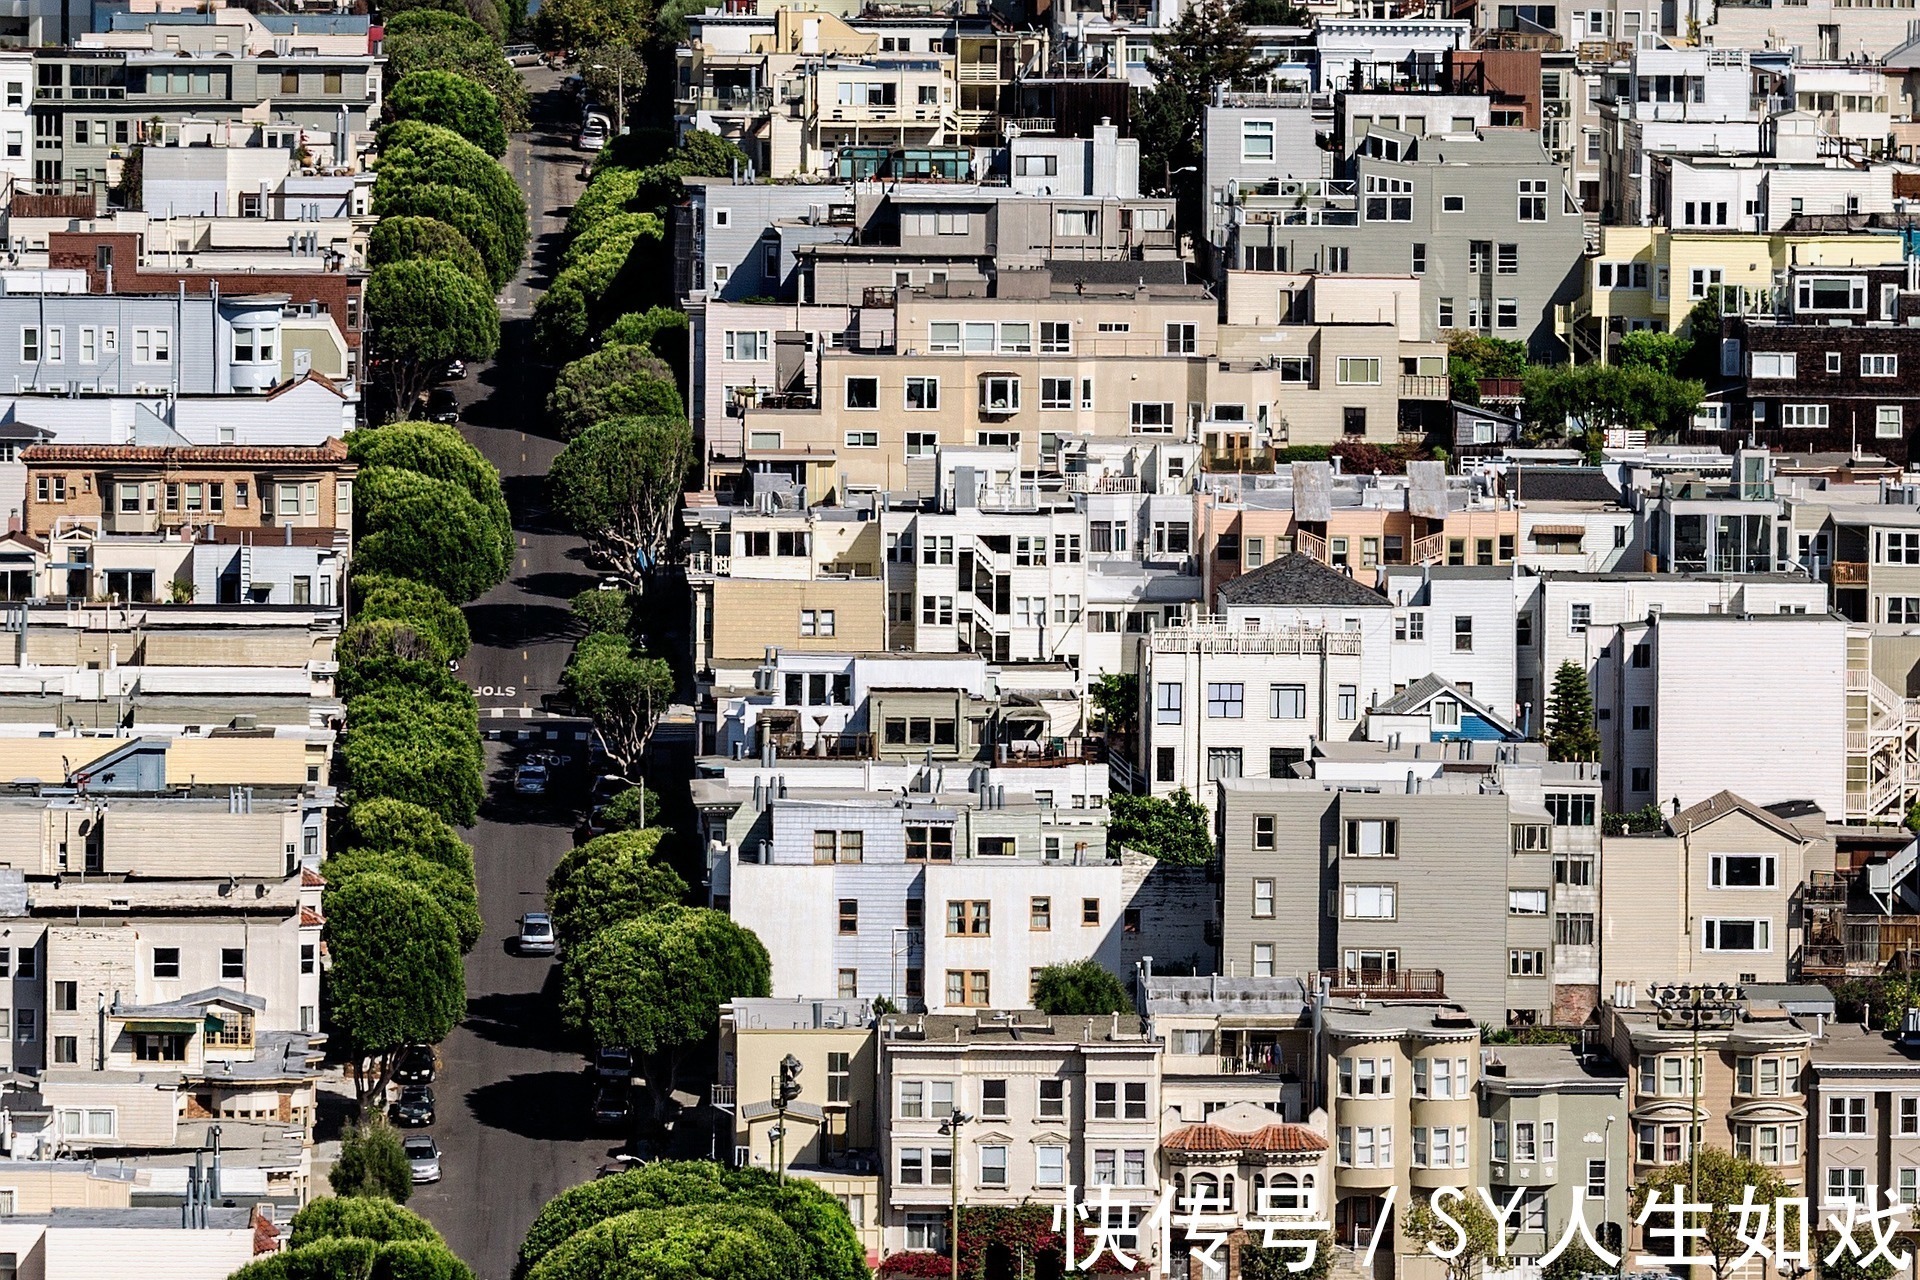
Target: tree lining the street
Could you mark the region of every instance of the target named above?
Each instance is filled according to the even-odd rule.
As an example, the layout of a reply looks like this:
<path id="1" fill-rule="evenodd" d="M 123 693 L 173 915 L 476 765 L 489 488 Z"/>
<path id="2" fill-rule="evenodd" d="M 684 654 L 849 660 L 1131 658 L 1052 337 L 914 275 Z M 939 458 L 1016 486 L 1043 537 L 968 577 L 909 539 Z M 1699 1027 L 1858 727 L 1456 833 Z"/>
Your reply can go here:
<path id="1" fill-rule="evenodd" d="M 685 880 L 657 856 L 662 842 L 673 834 L 660 827 L 607 833 L 574 848 L 565 855 L 548 877 L 546 901 L 558 943 L 565 953 L 610 926 L 683 901 L 689 891 Z"/>
<path id="2" fill-rule="evenodd" d="M 420 9 L 386 16 L 381 53 L 386 57 L 387 84 L 395 84 L 413 71 L 444 70 L 464 75 L 486 87 L 499 103 L 504 127 L 511 132 L 523 129 L 527 122 L 528 93 L 524 79 L 506 58 L 499 38 L 463 14 Z"/>
<path id="3" fill-rule="evenodd" d="M 451 362 L 489 360 L 497 351 L 500 337 L 499 314 L 492 297 L 473 277 L 443 257 L 390 262 L 371 271 L 366 286 L 366 310 L 370 341 L 395 406 L 408 413 Z"/>
<path id="4" fill-rule="evenodd" d="M 574 440 L 596 422 L 625 417 L 683 423 L 686 417 L 677 378 L 665 360 L 648 345 L 625 343 L 606 345 L 563 366 L 545 403 L 549 422 L 562 439 Z"/>
<path id="5" fill-rule="evenodd" d="M 436 218 L 412 215 L 397 215 L 380 220 L 369 233 L 367 255 L 369 269 L 408 259 L 433 259 L 447 261 L 486 286 L 492 284 L 487 265 L 471 241 L 453 226 Z"/>
<path id="6" fill-rule="evenodd" d="M 414 120 L 450 129 L 496 159 L 506 153 L 507 135 L 502 122 L 500 101 L 479 82 L 464 74 L 435 68 L 412 71 L 395 82 L 385 102 L 393 120 Z"/>
<path id="7" fill-rule="evenodd" d="M 437 1231 L 417 1215 L 391 1202 L 367 1196 L 318 1198 L 296 1214 L 290 1225 L 287 1249 L 253 1261 L 234 1272 L 231 1280 L 474 1280 L 472 1270 L 454 1254 Z"/>
<path id="8" fill-rule="evenodd" d="M 554 513 L 585 542 L 595 563 L 638 591 L 670 552 L 682 489 L 695 464 L 692 430 L 683 420 L 655 417 L 618 417 L 595 422 L 563 448 L 550 467 L 548 483 Z"/>
<path id="9" fill-rule="evenodd" d="M 325 990 L 332 1038 L 351 1054 L 357 1101 L 364 1116 L 370 1103 L 384 1098 L 398 1054 L 413 1043 L 437 1044 L 466 1013 L 464 973 L 455 927 L 443 909 L 421 888 L 392 876 L 372 871 L 330 888 L 323 901 L 332 966 Z"/>
<path id="10" fill-rule="evenodd" d="M 546 1204 L 530 1226 L 520 1250 L 515 1276 L 524 1279 L 572 1238 L 631 1212 L 690 1207 L 744 1206 L 768 1211 L 793 1232 L 798 1246 L 787 1256 L 789 1280 L 868 1280 L 864 1249 L 843 1205 L 807 1178 L 782 1179 L 759 1167 L 727 1168 L 711 1161 L 661 1161 L 565 1190 Z"/>

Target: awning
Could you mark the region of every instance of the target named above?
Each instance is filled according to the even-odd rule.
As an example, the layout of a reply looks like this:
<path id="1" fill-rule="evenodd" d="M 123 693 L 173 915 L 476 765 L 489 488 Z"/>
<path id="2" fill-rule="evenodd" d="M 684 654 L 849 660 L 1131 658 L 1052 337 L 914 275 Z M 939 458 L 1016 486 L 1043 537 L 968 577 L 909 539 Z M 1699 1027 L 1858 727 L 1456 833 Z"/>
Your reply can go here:
<path id="1" fill-rule="evenodd" d="M 1584 537 L 1587 531 L 1585 527 L 1580 525 L 1559 525 L 1537 524 L 1530 529 L 1531 534 L 1536 537 L 1544 536 L 1553 537 Z"/>
<path id="2" fill-rule="evenodd" d="M 201 1019 L 197 1016 L 189 1015 L 178 1017 L 148 1017 L 127 1020 L 123 1025 L 126 1030 L 137 1032 L 160 1032 L 167 1033 L 190 1032 L 201 1026 Z"/>

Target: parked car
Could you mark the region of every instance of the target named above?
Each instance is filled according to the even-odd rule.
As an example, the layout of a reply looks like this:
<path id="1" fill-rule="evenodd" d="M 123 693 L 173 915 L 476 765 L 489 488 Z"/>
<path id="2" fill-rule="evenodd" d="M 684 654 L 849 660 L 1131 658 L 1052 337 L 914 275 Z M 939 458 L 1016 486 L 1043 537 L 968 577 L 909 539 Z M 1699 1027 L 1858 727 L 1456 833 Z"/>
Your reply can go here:
<path id="1" fill-rule="evenodd" d="M 626 1082 L 631 1079 L 633 1071 L 633 1057 L 629 1048 L 622 1046 L 602 1046 L 596 1052 L 594 1066 L 595 1073 L 601 1080 Z"/>
<path id="2" fill-rule="evenodd" d="M 432 422 L 449 424 L 458 422 L 461 408 L 451 390 L 443 387 L 436 387 L 429 392 L 426 399 L 425 416 Z"/>
<path id="3" fill-rule="evenodd" d="M 410 1128 L 431 1126 L 435 1120 L 435 1104 L 432 1089 L 424 1084 L 405 1087 L 392 1110 L 392 1118 L 396 1125 Z"/>
<path id="4" fill-rule="evenodd" d="M 429 1084 L 434 1081 L 437 1070 L 437 1055 L 433 1045 L 415 1044 L 406 1047 L 399 1056 L 394 1067 L 394 1079 L 403 1085 Z"/>
<path id="5" fill-rule="evenodd" d="M 403 1139 L 403 1151 L 409 1163 L 412 1183 L 418 1184 L 438 1182 L 441 1178 L 440 1150 L 432 1137 L 424 1135 L 415 1135 Z"/>
<path id="6" fill-rule="evenodd" d="M 551 955 L 555 953 L 556 939 L 550 916 L 544 912 L 530 912 L 521 917 L 516 949 L 521 955 Z"/>
<path id="7" fill-rule="evenodd" d="M 604 1085 L 596 1091 L 592 1114 L 594 1124 L 606 1127 L 616 1127 L 626 1123 L 630 1114 L 627 1090 L 623 1085 Z"/>
<path id="8" fill-rule="evenodd" d="M 536 45 L 525 43 L 507 45 L 504 52 L 510 64 L 516 66 L 538 66 L 543 60 L 543 55 Z"/>
<path id="9" fill-rule="evenodd" d="M 546 793 L 550 777 L 549 769 L 544 765 L 530 762 L 520 766 L 516 771 L 514 779 L 514 789 L 517 794 L 524 796 L 540 796 Z"/>
<path id="10" fill-rule="evenodd" d="M 575 145 L 579 151 L 597 152 L 605 146 L 608 140 L 608 131 L 605 126 L 596 120 L 586 124 L 578 134 Z"/>
<path id="11" fill-rule="evenodd" d="M 456 358 L 449 360 L 442 375 L 444 379 L 449 380 L 464 379 L 468 373 L 468 368 L 462 360 Z"/>

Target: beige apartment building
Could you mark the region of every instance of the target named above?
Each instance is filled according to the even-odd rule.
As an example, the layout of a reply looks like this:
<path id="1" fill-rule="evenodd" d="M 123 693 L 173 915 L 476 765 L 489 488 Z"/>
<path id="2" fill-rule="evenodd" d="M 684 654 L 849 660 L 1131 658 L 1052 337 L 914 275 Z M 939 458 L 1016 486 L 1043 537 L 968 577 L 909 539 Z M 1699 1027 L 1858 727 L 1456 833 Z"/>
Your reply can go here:
<path id="1" fill-rule="evenodd" d="M 1649 983 L 1679 982 L 1744 984 L 1786 981 L 1803 929 L 1793 899 L 1809 868 L 1830 863 L 1824 817 L 1815 809 L 1809 829 L 1725 790 L 1670 817 L 1660 833 L 1602 838 L 1600 981 L 1603 994 L 1624 986 L 1643 992 Z"/>
<path id="2" fill-rule="evenodd" d="M 1321 1012 L 1322 1069 L 1333 1141 L 1332 1216 L 1337 1243 L 1348 1248 L 1366 1248 L 1386 1214 L 1389 1191 L 1397 1207 L 1444 1186 L 1468 1186 L 1479 1167 L 1474 1135 L 1479 1131 L 1476 1085 L 1480 1074 L 1480 1034 L 1477 1022 L 1462 1007 L 1441 1002 L 1341 1001 L 1329 1005 Z M 1381 1248 L 1408 1260 L 1420 1250 L 1396 1238 L 1397 1231 L 1381 1242 Z"/>
<path id="3" fill-rule="evenodd" d="M 866 1000 L 741 998 L 722 1006 L 719 1027 L 719 1064 L 711 1099 L 716 1109 L 732 1118 L 734 1165 L 778 1168 L 816 1183 L 841 1201 L 870 1256 L 877 1256 L 881 1244 L 878 1153 L 877 1035 L 871 1002 Z M 782 1110 L 776 1102 L 783 1060 L 791 1055 L 799 1064 L 799 1094 Z"/>
<path id="4" fill-rule="evenodd" d="M 1063 440 L 1076 437 L 1212 440 L 1210 465 L 1231 469 L 1257 466 L 1277 444 L 1399 440 L 1402 402 L 1414 395 L 1445 402 L 1444 346 L 1407 341 L 1398 323 L 1334 321 L 1222 330 L 1216 300 L 1205 285 L 1186 283 L 1178 262 L 1053 262 L 1046 267 L 999 271 L 991 281 L 948 280 L 869 293 L 842 346 L 824 345 L 804 407 L 744 406 L 742 455 L 713 457 L 711 483 L 723 484 L 745 471 L 798 475 L 821 467 L 849 489 L 926 489 L 936 450 L 954 447 L 1011 449 L 1024 468 L 1058 467 Z"/>
<path id="5" fill-rule="evenodd" d="M 1920 1066 L 1892 1037 L 1870 1028 L 1835 1022 L 1822 1026 L 1823 1035 L 1814 1043 L 1810 1057 L 1810 1136 L 1813 1153 L 1808 1194 L 1824 1204 L 1840 1205 L 1850 1201 L 1877 1208 L 1885 1203 L 1885 1192 L 1891 1191 L 1908 1207 L 1920 1202 Z"/>
<path id="6" fill-rule="evenodd" d="M 1665 1006 L 1623 984 L 1614 998 L 1602 1005 L 1599 1042 L 1632 1078 L 1629 1115 L 1633 1138 L 1630 1185 L 1636 1185 L 1659 1167 L 1687 1161 L 1696 1125 L 1700 1143 L 1765 1163 L 1795 1187 L 1804 1185 L 1807 1149 L 1812 1136 L 1804 1087 L 1805 1068 L 1814 1046 L 1813 1032 L 1778 1003 L 1757 994 L 1715 1004 L 1695 1019 L 1684 996 Z"/>

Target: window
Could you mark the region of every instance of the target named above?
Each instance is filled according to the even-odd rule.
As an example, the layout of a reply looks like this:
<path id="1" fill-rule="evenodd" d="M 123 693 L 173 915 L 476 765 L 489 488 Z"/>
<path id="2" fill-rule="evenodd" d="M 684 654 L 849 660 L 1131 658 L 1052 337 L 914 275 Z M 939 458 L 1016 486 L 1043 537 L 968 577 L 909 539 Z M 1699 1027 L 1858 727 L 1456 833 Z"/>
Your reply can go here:
<path id="1" fill-rule="evenodd" d="M 1471 616 L 1456 616 L 1454 620 L 1454 643 L 1453 647 L 1456 652 L 1473 652 L 1473 620 Z"/>
<path id="2" fill-rule="evenodd" d="M 1404 222 L 1411 221 L 1413 184 L 1411 180 L 1368 174 L 1365 183 L 1365 218 L 1369 221 L 1383 221 Z"/>
<path id="3" fill-rule="evenodd" d="M 1156 686 L 1156 723 L 1164 725 L 1177 725 L 1181 723 L 1182 698 L 1183 685 L 1173 682 L 1159 682 Z"/>
<path id="4" fill-rule="evenodd" d="M 1343 886 L 1343 918 L 1357 920 L 1392 920 L 1396 918 L 1396 886 L 1389 884 L 1373 885 L 1350 884 Z"/>
<path id="5" fill-rule="evenodd" d="M 1523 179 L 1518 181 L 1518 220 L 1522 222 L 1543 222 L 1547 220 L 1547 199 L 1548 181 L 1543 179 Z"/>
<path id="6" fill-rule="evenodd" d="M 1379 385 L 1381 381 L 1381 359 L 1372 357 L 1343 357 L 1337 358 L 1337 382 L 1342 385 Z"/>
<path id="7" fill-rule="evenodd" d="M 981 378 L 980 412 L 988 414 L 1004 414 L 1018 412 L 1020 405 L 1020 380 L 1017 376 L 1005 375 L 988 375 Z"/>
<path id="8" fill-rule="evenodd" d="M 1035 1181 L 1037 1186 L 1056 1187 L 1064 1185 L 1066 1148 L 1058 1145 L 1041 1145 L 1036 1148 L 1036 1166 Z"/>
<path id="9" fill-rule="evenodd" d="M 1273 850 L 1276 846 L 1276 820 L 1274 815 L 1256 815 L 1254 819 L 1253 836 L 1253 847 L 1257 850 Z M 1270 776 L 1272 776 L 1271 765 L 1275 762 L 1270 759 Z"/>
<path id="10" fill-rule="evenodd" d="M 1008 1082 L 1004 1077 L 999 1079 L 986 1079 L 981 1081 L 980 1114 L 984 1117 L 992 1117 L 1003 1118 L 1007 1116 Z"/>
<path id="11" fill-rule="evenodd" d="M 1860 1096 L 1828 1096 L 1826 1104 L 1826 1131 L 1829 1136 L 1865 1136 L 1868 1132 L 1867 1098 Z"/>
<path id="12" fill-rule="evenodd" d="M 134 364 L 169 364 L 171 359 L 171 330 L 167 328 L 155 328 L 139 327 L 134 329 Z"/>
<path id="13" fill-rule="evenodd" d="M 1497 273 L 1510 275 L 1519 273 L 1519 246 L 1515 243 L 1502 242 L 1497 245 Z"/>
<path id="14" fill-rule="evenodd" d="M 1252 915 L 1256 918 L 1274 918 L 1274 881 L 1270 879 L 1257 879 L 1253 882 Z"/>
<path id="15" fill-rule="evenodd" d="M 1519 323 L 1518 300 L 1513 298 L 1499 298 L 1496 303 L 1496 328 L 1511 329 L 1517 328 Z"/>
<path id="16" fill-rule="evenodd" d="M 1555 915 L 1555 946 L 1594 946 L 1596 935 L 1596 922 L 1592 912 L 1562 912 Z"/>
<path id="17" fill-rule="evenodd" d="M 1252 949 L 1252 968 L 1254 977 L 1274 977 L 1273 943 L 1254 943 Z"/>
<path id="18" fill-rule="evenodd" d="M 1822 403 L 1789 403 L 1780 406 L 1780 421 L 1783 428 L 1824 429 L 1829 425 L 1829 405 Z"/>
<path id="19" fill-rule="evenodd" d="M 1443 195 L 1441 201 L 1441 212 L 1446 213 L 1464 213 L 1466 206 L 1464 195 Z"/>
<path id="20" fill-rule="evenodd" d="M 962 1007 L 989 1007 L 991 1003 L 989 973 L 984 970 L 948 970 L 946 974 L 947 992 L 946 1004 Z"/>
<path id="21" fill-rule="evenodd" d="M 1038 1104 L 1038 1114 L 1040 1118 L 1065 1118 L 1065 1081 L 1056 1079 L 1044 1079 L 1039 1081 Z"/>
<path id="22" fill-rule="evenodd" d="M 848 377 L 845 383 L 845 408 L 852 410 L 869 410 L 878 408 L 878 379 L 874 377 Z"/>
<path id="23" fill-rule="evenodd" d="M 1547 914 L 1548 904 L 1548 891 L 1544 889 L 1509 889 L 1509 916 L 1543 916 Z"/>
<path id="24" fill-rule="evenodd" d="M 152 976 L 156 979 L 177 979 L 180 975 L 180 955 L 178 947 L 155 947 L 152 957 Z"/>
<path id="25" fill-rule="evenodd" d="M 1270 120 L 1243 120 L 1242 125 L 1242 157 L 1244 161 L 1261 162 L 1271 162 L 1275 155 L 1275 122 Z"/>
<path id="26" fill-rule="evenodd" d="M 725 331 L 725 360 L 730 362 L 749 361 L 763 361 L 770 358 L 769 331 Z"/>
<path id="27" fill-rule="evenodd" d="M 1777 858 L 1772 855 L 1746 854 L 1712 854 L 1710 858 L 1710 885 L 1715 888 L 1748 889 L 1771 888 L 1775 886 Z"/>
<path id="28" fill-rule="evenodd" d="M 243 980 L 245 976 L 245 953 L 243 948 L 223 948 L 221 954 L 221 976 L 223 980 Z"/>
<path id="29" fill-rule="evenodd" d="M 1187 323 L 1166 323 L 1165 328 L 1165 354 L 1193 354 L 1196 349 L 1196 325 Z"/>
<path id="30" fill-rule="evenodd" d="M 1543 797 L 1545 806 L 1555 826 L 1595 826 L 1595 797 L 1590 793 L 1558 793 L 1548 792 Z"/>
<path id="31" fill-rule="evenodd" d="M 1897 439 L 1904 436 L 1903 405 L 1881 405 L 1876 407 L 1875 436 L 1881 439 Z"/>
<path id="32" fill-rule="evenodd" d="M 1351 819 L 1346 821 L 1345 856 L 1386 858 L 1397 857 L 1397 820 L 1371 820 Z"/>
<path id="33" fill-rule="evenodd" d="M 1860 373 L 1861 377 L 1891 378 L 1897 376 L 1897 354 L 1871 354 L 1863 353 L 1860 357 Z"/>
<path id="34" fill-rule="evenodd" d="M 1828 1166 L 1825 1199 L 1825 1204 L 1867 1203 L 1866 1170 L 1862 1167 Z"/>
<path id="35" fill-rule="evenodd" d="M 36 326 L 24 326 L 21 331 L 21 359 L 23 363 L 37 363 L 42 359 L 40 329 Z"/>
<path id="36" fill-rule="evenodd" d="M 1708 951 L 1731 952 L 1767 952 L 1771 950 L 1770 935 L 1770 920 L 1763 918 L 1751 919 L 1710 919 L 1705 921 L 1703 948 Z"/>
<path id="37" fill-rule="evenodd" d="M 1545 951 L 1536 949 L 1511 949 L 1509 953 L 1509 976 L 1520 977 L 1531 977 L 1544 976 L 1546 972 Z"/>
<path id="38" fill-rule="evenodd" d="M 986 900 L 950 900 L 947 904 L 947 935 L 952 937 L 965 936 L 990 936 L 991 903 Z"/>
<path id="39" fill-rule="evenodd" d="M 1778 378 L 1791 379 L 1797 376 L 1797 352 L 1763 352 L 1755 351 L 1750 354 L 1750 378 Z"/>
<path id="40" fill-rule="evenodd" d="M 1234 719 L 1243 718 L 1244 706 L 1244 685 L 1240 683 L 1209 683 L 1207 687 L 1208 707 L 1208 718 L 1213 719 L 1227 718 Z"/>
<path id="41" fill-rule="evenodd" d="M 1101 907 L 1099 898 L 1083 898 L 1082 913 L 1082 926 L 1098 926 L 1101 918 Z"/>
<path id="42" fill-rule="evenodd" d="M 1065 209 L 1056 211 L 1056 235 L 1063 237 L 1090 237 L 1096 234 L 1098 222 L 1097 211 L 1090 209 Z"/>
<path id="43" fill-rule="evenodd" d="M 1336 719 L 1350 721 L 1357 719 L 1357 686 L 1349 685 L 1339 685 L 1336 691 Z"/>

